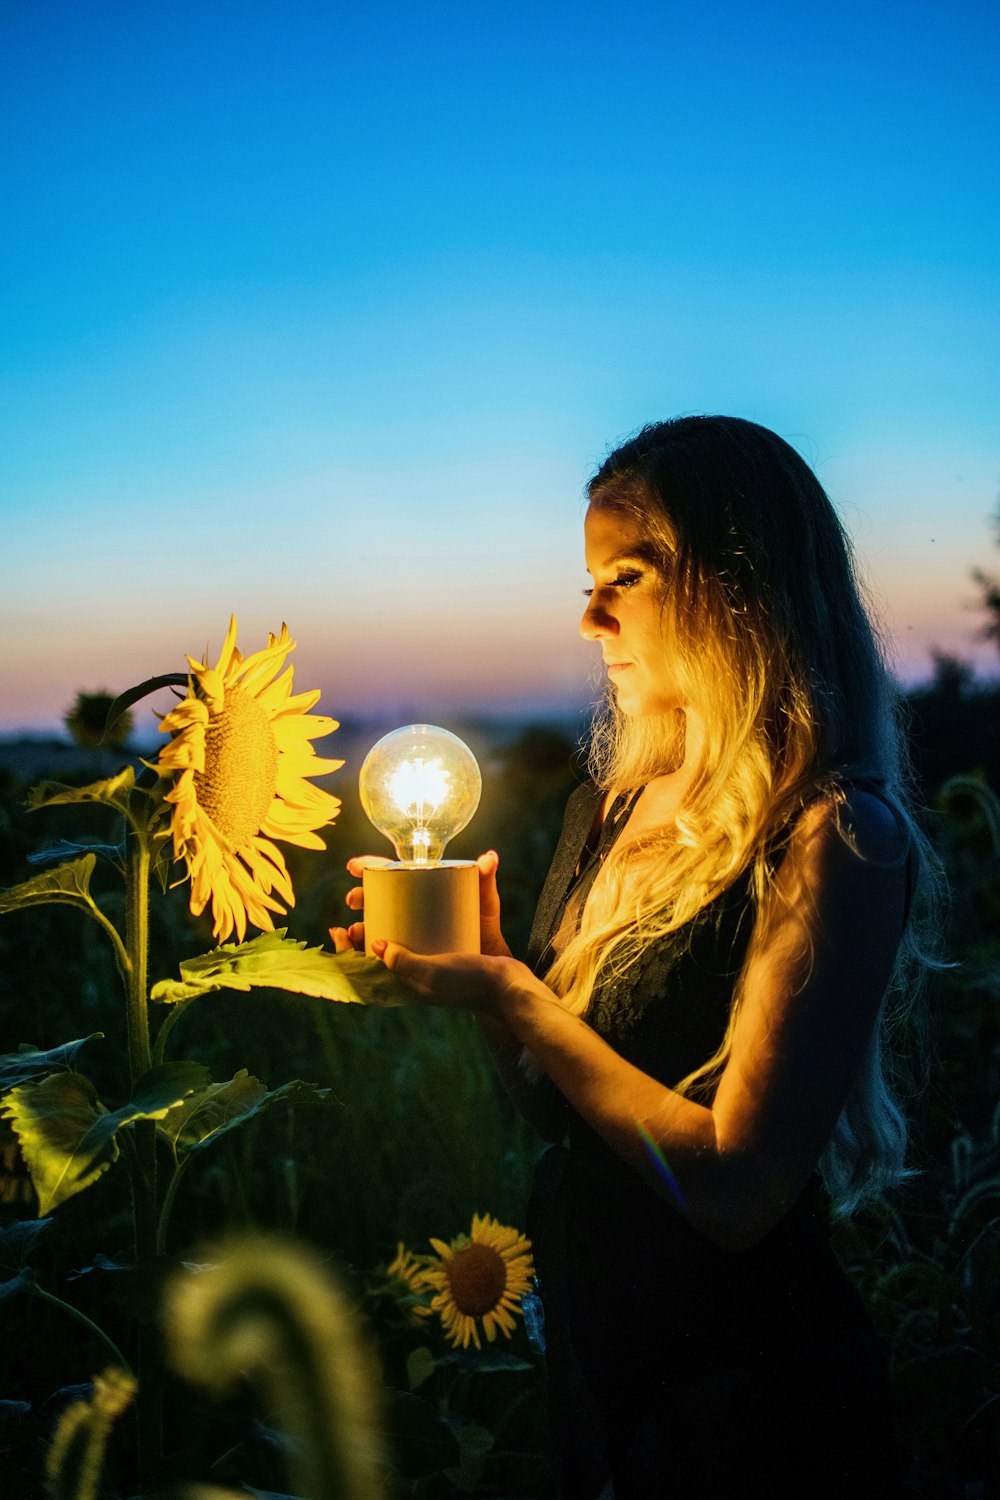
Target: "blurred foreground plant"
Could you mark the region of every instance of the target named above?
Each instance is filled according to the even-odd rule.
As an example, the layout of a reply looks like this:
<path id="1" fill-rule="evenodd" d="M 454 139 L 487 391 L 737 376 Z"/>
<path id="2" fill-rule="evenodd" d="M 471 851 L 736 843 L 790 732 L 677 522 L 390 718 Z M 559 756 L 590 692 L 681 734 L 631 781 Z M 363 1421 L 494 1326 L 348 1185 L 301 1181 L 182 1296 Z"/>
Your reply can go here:
<path id="1" fill-rule="evenodd" d="M 110 1433 L 115 1421 L 127 1408 L 134 1396 L 136 1387 L 133 1376 L 113 1367 L 94 1379 L 91 1399 L 73 1401 L 64 1411 L 58 1422 L 46 1460 L 46 1487 L 50 1500 L 92 1500 L 97 1495 L 104 1455 Z"/>
<path id="2" fill-rule="evenodd" d="M 385 1467 L 377 1364 L 356 1312 L 315 1257 L 298 1246 L 259 1238 L 226 1243 L 210 1254 L 210 1265 L 177 1274 L 167 1286 L 164 1318 L 169 1360 L 183 1376 L 222 1397 L 247 1379 L 258 1388 L 266 1411 L 273 1412 L 290 1440 L 286 1446 L 289 1475 L 295 1494 L 313 1500 L 381 1500 Z"/>

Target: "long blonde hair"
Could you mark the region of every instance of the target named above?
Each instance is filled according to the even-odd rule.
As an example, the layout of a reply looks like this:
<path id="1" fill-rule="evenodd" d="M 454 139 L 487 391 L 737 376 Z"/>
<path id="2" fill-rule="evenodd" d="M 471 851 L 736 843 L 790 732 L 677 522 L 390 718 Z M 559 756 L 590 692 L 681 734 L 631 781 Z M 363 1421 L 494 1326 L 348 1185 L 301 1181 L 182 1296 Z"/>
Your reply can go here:
<path id="1" fill-rule="evenodd" d="M 804 806 L 824 793 L 842 802 L 845 785 L 860 782 L 878 792 L 909 832 L 912 868 L 919 893 L 933 885 L 933 858 L 908 806 L 905 748 L 895 693 L 856 579 L 849 541 L 825 492 L 803 459 L 776 434 L 745 420 L 705 415 L 649 425 L 609 456 L 587 487 L 590 503 L 639 521 L 662 583 L 664 655 L 682 699 L 698 707 L 705 744 L 677 823 L 632 845 L 605 867 L 605 901 L 586 904 L 578 932 L 567 942 L 545 977 L 570 1010 L 583 1014 L 599 981 L 627 972 L 651 943 L 671 939 L 746 872 L 757 911 L 765 908 L 781 843 Z M 896 1097 L 886 1040 L 896 1024 L 924 955 L 918 914 L 911 914 L 878 1025 L 820 1166 L 832 1198 L 842 1212 L 905 1175 L 906 1121 Z M 593 728 L 589 761 L 596 784 L 610 793 L 636 788 L 677 766 L 684 723 L 676 716 L 627 717 L 609 694 Z M 738 985 L 726 1035 L 716 1055 L 676 1086 L 694 1097 L 710 1097 L 729 1055 L 740 996 Z"/>

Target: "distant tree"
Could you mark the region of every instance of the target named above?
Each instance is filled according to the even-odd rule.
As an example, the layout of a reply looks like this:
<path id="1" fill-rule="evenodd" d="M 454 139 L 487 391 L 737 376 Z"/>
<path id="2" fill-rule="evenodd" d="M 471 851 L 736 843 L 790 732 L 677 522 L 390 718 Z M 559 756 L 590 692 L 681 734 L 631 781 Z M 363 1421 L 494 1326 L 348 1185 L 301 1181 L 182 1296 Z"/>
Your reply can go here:
<path id="1" fill-rule="evenodd" d="M 132 732 L 134 722 L 130 712 L 123 713 L 105 735 L 108 714 L 115 696 L 103 690 L 93 693 L 79 692 L 72 707 L 65 715 L 64 721 L 75 742 L 83 748 L 92 749 L 103 747 L 116 751 L 125 746 Z"/>
<path id="2" fill-rule="evenodd" d="M 912 758 L 925 801 L 929 802 L 946 779 L 960 773 L 979 773 L 994 787 L 1000 786 L 1000 684 L 977 680 L 971 664 L 937 650 L 933 654 L 933 680 L 910 689 L 906 694 Z"/>
<path id="3" fill-rule="evenodd" d="M 1000 577 L 983 569 L 975 568 L 972 575 L 981 590 L 981 607 L 987 615 L 987 620 L 981 631 L 982 638 L 992 640 L 1000 650 Z M 999 500 L 992 524 L 997 542 L 1000 544 L 1000 502 Z"/>

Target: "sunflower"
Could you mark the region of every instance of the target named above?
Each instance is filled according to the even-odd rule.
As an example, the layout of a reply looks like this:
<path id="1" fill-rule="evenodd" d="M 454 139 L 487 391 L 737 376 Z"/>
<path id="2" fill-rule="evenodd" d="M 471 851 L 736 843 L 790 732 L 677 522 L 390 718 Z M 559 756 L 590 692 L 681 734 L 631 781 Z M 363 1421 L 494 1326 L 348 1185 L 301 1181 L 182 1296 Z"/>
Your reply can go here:
<path id="1" fill-rule="evenodd" d="M 431 1309 L 424 1299 L 429 1289 L 425 1271 L 433 1258 L 426 1256 L 418 1256 L 409 1251 L 402 1242 L 398 1242 L 396 1256 L 386 1269 L 385 1274 L 390 1290 L 404 1310 L 406 1320 L 414 1326 L 420 1326 L 423 1320 L 431 1316 Z"/>
<path id="2" fill-rule="evenodd" d="M 470 1236 L 461 1235 L 449 1245 L 432 1238 L 431 1243 L 438 1256 L 438 1264 L 423 1271 L 424 1284 L 436 1290 L 430 1306 L 439 1313 L 445 1333 L 455 1347 L 468 1348 L 471 1341 L 480 1350 L 479 1323 L 489 1343 L 495 1340 L 498 1328 L 508 1339 L 515 1327 L 514 1313 L 520 1308 L 522 1295 L 530 1289 L 533 1273 L 530 1241 L 514 1228 L 503 1226 L 490 1216 L 473 1216 Z"/>
<path id="3" fill-rule="evenodd" d="M 279 638 L 270 633 L 267 647 L 244 659 L 236 645 L 237 625 L 233 616 L 216 665 L 189 657 L 188 695 L 162 719 L 160 729 L 172 736 L 153 766 L 162 778 L 173 782 L 164 800 L 172 805 L 171 832 L 175 859 L 185 861 L 191 882 L 190 911 L 198 916 L 211 899 L 215 938 L 223 943 L 234 930 L 242 943 L 248 922 L 261 929 L 273 930 L 272 912 L 286 912 L 275 896 L 293 906 L 294 895 L 283 855 L 271 839 L 311 849 L 326 847 L 315 831 L 332 823 L 341 802 L 304 779 L 336 771 L 344 762 L 317 757 L 310 741 L 339 727 L 332 718 L 307 713 L 319 698 L 319 690 L 292 696 L 293 668 L 280 671 L 295 645 L 283 623 Z"/>

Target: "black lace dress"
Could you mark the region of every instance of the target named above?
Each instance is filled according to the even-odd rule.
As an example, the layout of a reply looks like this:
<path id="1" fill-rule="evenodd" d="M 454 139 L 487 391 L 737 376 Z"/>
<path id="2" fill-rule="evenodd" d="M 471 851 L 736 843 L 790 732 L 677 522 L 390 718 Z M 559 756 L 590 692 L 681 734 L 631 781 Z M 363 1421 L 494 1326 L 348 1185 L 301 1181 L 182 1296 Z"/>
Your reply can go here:
<path id="1" fill-rule="evenodd" d="M 603 1142 L 546 1079 L 540 1086 L 551 1091 L 553 1143 L 539 1162 L 530 1218 L 545 1314 L 550 1396 L 560 1494 L 571 1500 L 591 1500 L 612 1477 L 616 1500 L 667 1495 L 732 1496 L 893 1495 L 895 1466 L 884 1363 L 864 1310 L 831 1252 L 822 1186 L 815 1178 L 775 1229 L 747 1252 L 724 1251 L 708 1240 Z M 722 1039 L 754 917 L 747 884 L 740 881 L 693 921 L 682 940 L 653 946 L 626 981 L 599 985 L 585 1019 L 627 1060 L 667 1085 L 675 1084 L 714 1054 Z M 584 854 L 600 797 L 589 784 L 574 792 L 532 929 L 529 960 L 543 973 L 569 901 L 577 909 L 625 818 L 612 806 L 592 855 Z"/>

